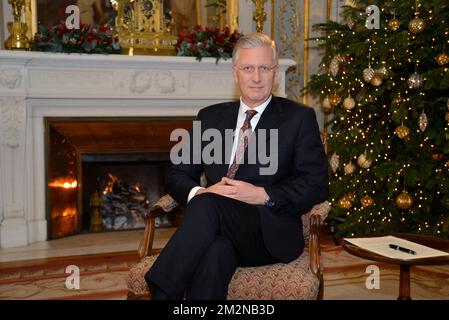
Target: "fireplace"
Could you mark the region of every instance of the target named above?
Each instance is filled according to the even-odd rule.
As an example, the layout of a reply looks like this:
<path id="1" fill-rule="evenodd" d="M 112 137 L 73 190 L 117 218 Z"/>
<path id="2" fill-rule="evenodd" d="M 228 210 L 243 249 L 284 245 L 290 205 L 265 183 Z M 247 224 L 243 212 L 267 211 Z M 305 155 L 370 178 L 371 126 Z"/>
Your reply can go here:
<path id="1" fill-rule="evenodd" d="M 169 139 L 171 131 L 178 128 L 191 129 L 192 118 L 152 118 L 127 119 L 113 118 L 91 118 L 87 119 L 75 118 L 46 118 L 47 146 L 47 204 L 48 238 L 53 239 L 83 233 L 128 230 L 144 228 L 144 217 L 161 196 L 165 194 L 165 177 L 170 164 L 169 151 L 176 142 Z M 180 209 L 161 217 L 156 222 L 156 227 L 167 227 L 176 226 L 181 217 Z"/>

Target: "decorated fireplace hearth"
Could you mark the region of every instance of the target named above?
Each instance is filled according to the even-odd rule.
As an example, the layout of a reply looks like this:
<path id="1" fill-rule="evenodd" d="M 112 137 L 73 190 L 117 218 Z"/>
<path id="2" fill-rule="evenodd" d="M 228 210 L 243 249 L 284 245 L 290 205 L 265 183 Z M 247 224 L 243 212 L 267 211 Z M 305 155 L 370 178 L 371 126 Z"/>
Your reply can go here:
<path id="1" fill-rule="evenodd" d="M 142 213 L 165 191 L 163 177 L 168 164 L 167 133 L 175 127 L 183 128 L 203 106 L 239 98 L 239 94 L 231 76 L 231 61 L 220 61 L 217 65 L 214 58 L 200 61 L 187 57 L 57 54 L 52 53 L 0 51 L 0 247 L 14 247 L 58 237 L 85 232 L 111 231 L 138 228 L 142 226 Z M 281 74 L 277 95 L 285 96 L 285 70 L 295 62 L 281 59 Z M 165 225 L 176 223 L 175 216 L 158 223 Z"/>

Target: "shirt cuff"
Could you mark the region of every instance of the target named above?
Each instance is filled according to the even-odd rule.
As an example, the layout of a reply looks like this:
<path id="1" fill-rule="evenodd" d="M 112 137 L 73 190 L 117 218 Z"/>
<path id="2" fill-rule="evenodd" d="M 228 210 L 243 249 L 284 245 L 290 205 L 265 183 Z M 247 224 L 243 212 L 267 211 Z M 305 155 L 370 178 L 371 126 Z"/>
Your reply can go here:
<path id="1" fill-rule="evenodd" d="M 201 189 L 205 189 L 205 188 L 198 186 L 193 188 L 192 188 L 188 195 L 187 203 L 195 196 L 197 191 Z"/>

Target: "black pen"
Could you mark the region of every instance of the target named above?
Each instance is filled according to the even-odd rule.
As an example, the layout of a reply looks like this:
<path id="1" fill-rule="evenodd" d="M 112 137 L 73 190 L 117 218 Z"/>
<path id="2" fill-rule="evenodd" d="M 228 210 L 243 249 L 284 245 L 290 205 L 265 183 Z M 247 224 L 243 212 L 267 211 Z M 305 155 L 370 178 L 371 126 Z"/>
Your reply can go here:
<path id="1" fill-rule="evenodd" d="M 416 255 L 416 252 L 413 250 L 406 248 L 393 244 L 389 244 L 389 248 L 396 250 L 398 250 L 409 254 Z"/>

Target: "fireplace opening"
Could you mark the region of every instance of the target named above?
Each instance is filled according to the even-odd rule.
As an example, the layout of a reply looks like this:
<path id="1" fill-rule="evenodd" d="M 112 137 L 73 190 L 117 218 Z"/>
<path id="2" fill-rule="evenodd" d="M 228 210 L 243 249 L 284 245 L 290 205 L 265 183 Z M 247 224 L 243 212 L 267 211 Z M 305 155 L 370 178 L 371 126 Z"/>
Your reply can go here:
<path id="1" fill-rule="evenodd" d="M 145 227 L 144 216 L 162 195 L 166 194 L 165 177 L 170 164 L 169 151 L 176 141 L 170 141 L 170 133 L 177 128 L 191 129 L 192 119 L 172 118 L 120 119 L 97 118 L 93 119 L 62 119 L 46 118 L 47 152 L 46 151 L 48 239 L 53 239 L 82 233 L 118 231 L 140 229 Z M 176 209 L 156 220 L 156 227 L 176 227 L 182 217 L 181 209 Z"/>
<path id="2" fill-rule="evenodd" d="M 145 224 L 144 218 L 153 204 L 166 193 L 165 184 L 165 176 L 170 165 L 167 154 L 156 154 L 81 154 L 82 170 L 82 228 L 83 232 L 126 230 L 144 228 Z M 169 227 L 175 225 L 174 216 L 170 214 L 156 221 L 158 226 L 164 226 Z"/>

